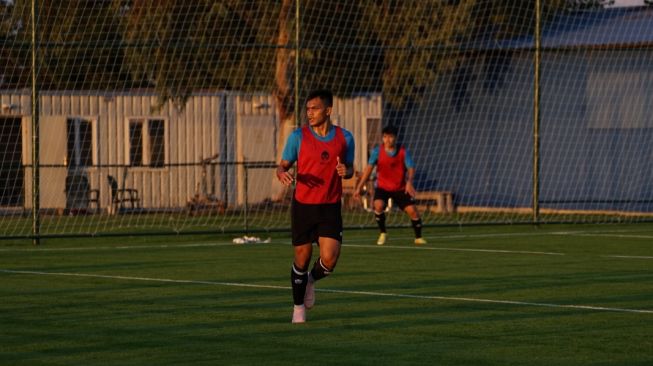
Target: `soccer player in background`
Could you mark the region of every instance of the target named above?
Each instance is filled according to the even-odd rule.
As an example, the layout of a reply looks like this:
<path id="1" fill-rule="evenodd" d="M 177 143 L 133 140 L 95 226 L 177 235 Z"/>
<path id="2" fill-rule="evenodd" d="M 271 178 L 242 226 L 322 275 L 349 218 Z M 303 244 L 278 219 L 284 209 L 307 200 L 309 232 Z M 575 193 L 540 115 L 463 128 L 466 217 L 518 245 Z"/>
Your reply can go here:
<path id="1" fill-rule="evenodd" d="M 414 243 L 419 245 L 426 244 L 426 240 L 421 237 L 422 222 L 418 211 L 415 206 L 414 199 L 416 193 L 413 183 L 415 171 L 414 164 L 408 150 L 396 142 L 398 130 L 395 126 L 386 126 L 382 131 L 382 144 L 377 146 L 372 150 L 369 160 L 355 189 L 354 197 L 359 199 L 362 188 L 371 175 L 375 165 L 377 170 L 376 174 L 377 178 L 375 188 L 373 202 L 374 215 L 380 231 L 379 237 L 377 241 L 377 245 L 384 245 L 387 239 L 386 220 L 384 211 L 390 199 L 410 217 L 415 236 Z"/>
<path id="2" fill-rule="evenodd" d="M 303 323 L 307 320 L 305 310 L 312 308 L 315 302 L 315 282 L 322 279 L 332 273 L 337 263 L 340 254 L 343 227 L 341 210 L 342 178 L 348 179 L 352 177 L 355 146 L 352 134 L 343 128 L 333 125 L 330 119 L 333 103 L 333 94 L 327 90 L 317 90 L 310 93 L 306 100 L 306 108 L 308 124 L 296 130 L 289 136 L 283 151 L 281 160 L 276 171 L 277 180 L 289 187 L 294 181 L 289 169 L 297 162 L 296 173 L 296 181 L 291 208 L 291 220 L 292 242 L 294 249 L 294 259 L 290 274 L 294 306 L 292 319 L 292 323 Z M 308 271 L 312 255 L 312 242 L 317 242 L 319 249 L 319 256 L 314 263 L 312 269 Z"/>

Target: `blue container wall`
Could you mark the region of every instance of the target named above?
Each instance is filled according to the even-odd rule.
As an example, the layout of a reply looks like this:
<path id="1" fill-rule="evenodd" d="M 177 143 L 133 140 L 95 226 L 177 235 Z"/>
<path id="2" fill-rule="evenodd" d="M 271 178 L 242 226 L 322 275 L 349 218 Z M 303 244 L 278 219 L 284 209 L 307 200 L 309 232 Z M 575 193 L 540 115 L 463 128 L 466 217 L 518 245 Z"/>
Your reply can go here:
<path id="1" fill-rule="evenodd" d="M 653 211 L 653 191 L 650 183 L 653 177 L 653 122 L 648 106 L 653 104 L 653 67 L 650 62 L 653 52 L 644 50 L 597 50 L 591 51 L 547 52 L 543 55 L 541 72 L 540 137 L 540 203 L 544 209 Z M 533 113 L 533 66 L 532 52 L 515 51 L 476 59 L 443 76 L 426 94 L 425 100 L 402 121 L 401 139 L 412 153 L 417 166 L 417 185 L 420 190 L 452 190 L 458 205 L 490 207 L 532 207 Z"/>

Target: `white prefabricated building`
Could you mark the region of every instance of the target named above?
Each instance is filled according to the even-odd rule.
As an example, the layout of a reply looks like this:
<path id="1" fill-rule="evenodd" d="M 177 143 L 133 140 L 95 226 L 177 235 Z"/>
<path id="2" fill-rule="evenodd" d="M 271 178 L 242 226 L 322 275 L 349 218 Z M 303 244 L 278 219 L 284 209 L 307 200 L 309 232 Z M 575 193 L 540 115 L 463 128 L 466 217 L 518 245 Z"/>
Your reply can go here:
<path id="1" fill-rule="evenodd" d="M 252 204 L 272 198 L 274 182 L 273 168 L 267 167 L 276 164 L 279 127 L 274 97 L 263 94 L 252 95 L 232 92 L 196 93 L 190 96 L 182 108 L 169 102 L 157 109 L 157 95 L 150 91 L 112 92 L 45 91 L 40 93 L 40 208 L 56 210 L 71 208 L 71 177 L 83 177 L 86 189 L 99 191 L 98 212 L 106 211 L 111 205 L 111 190 L 107 176 L 115 177 L 120 187 L 138 190 L 141 208 L 150 211 L 183 209 L 192 197 L 201 194 L 215 196 L 229 207 L 237 207 L 247 202 Z M 0 114 L 0 140 L 5 146 L 0 169 L 1 207 L 32 208 L 32 177 L 31 98 L 28 90 L 0 92 L 2 107 Z M 357 145 L 355 166 L 358 171 L 365 166 L 369 146 L 378 142 L 382 118 L 382 101 L 380 95 L 370 94 L 345 99 L 335 98 L 332 118 L 335 123 L 352 131 Z M 246 168 L 245 162 L 261 163 L 262 168 Z"/>

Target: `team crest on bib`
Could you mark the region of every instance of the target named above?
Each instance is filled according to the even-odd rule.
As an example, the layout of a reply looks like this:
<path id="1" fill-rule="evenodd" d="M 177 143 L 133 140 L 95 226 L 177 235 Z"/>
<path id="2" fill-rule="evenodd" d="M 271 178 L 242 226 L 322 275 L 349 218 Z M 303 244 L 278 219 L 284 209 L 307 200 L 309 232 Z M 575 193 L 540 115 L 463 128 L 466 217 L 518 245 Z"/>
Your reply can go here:
<path id="1" fill-rule="evenodd" d="M 321 158 L 323 162 L 324 162 L 328 161 L 330 156 L 329 152 L 325 150 L 321 154 Z"/>

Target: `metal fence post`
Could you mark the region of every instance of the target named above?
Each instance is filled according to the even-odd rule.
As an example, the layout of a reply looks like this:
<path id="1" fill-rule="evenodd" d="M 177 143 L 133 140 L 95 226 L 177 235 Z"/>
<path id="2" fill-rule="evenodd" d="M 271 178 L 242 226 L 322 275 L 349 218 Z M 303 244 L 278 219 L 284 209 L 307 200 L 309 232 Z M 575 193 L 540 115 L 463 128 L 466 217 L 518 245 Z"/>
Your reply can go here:
<path id="1" fill-rule="evenodd" d="M 539 150 L 540 144 L 540 75 L 541 53 L 541 0 L 535 0 L 535 32 L 534 36 L 535 41 L 534 60 L 534 90 L 533 113 L 533 168 L 532 201 L 533 209 L 532 220 L 534 224 L 539 224 L 539 188 L 540 154 Z"/>
<path id="2" fill-rule="evenodd" d="M 31 64 L 32 70 L 31 103 L 31 109 L 32 117 L 31 121 L 32 135 L 32 236 L 34 245 L 40 245 L 40 198 L 39 143 L 39 119 L 40 109 L 38 83 L 38 78 L 37 45 L 38 39 L 37 35 L 38 13 L 37 0 L 31 0 L 31 14 L 32 18 L 31 33 Z"/>

